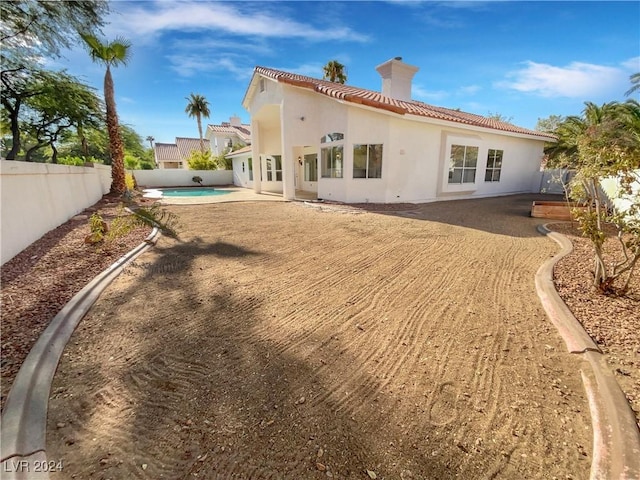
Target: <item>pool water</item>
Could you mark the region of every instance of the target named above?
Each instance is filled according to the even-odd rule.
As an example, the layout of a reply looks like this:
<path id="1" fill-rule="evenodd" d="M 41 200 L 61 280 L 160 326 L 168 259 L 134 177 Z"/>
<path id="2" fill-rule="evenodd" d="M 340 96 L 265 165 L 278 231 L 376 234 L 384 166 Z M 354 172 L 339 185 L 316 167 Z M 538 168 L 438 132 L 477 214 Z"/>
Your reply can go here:
<path id="1" fill-rule="evenodd" d="M 219 189 L 211 188 L 183 188 L 181 189 L 160 189 L 164 197 L 189 197 L 212 196 L 217 196 L 232 193 L 228 190 Z"/>

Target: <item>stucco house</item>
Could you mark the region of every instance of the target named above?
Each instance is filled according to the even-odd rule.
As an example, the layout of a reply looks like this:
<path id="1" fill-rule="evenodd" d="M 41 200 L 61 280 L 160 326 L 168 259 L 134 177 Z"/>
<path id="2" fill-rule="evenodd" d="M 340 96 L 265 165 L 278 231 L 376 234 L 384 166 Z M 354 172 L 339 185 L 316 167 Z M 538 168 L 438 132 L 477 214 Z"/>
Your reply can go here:
<path id="1" fill-rule="evenodd" d="M 176 137 L 176 144 L 162 143 L 154 143 L 154 155 L 156 164 L 159 169 L 188 169 L 188 160 L 193 150 L 200 151 L 201 149 L 200 138 Z M 210 151 L 210 145 L 208 141 L 203 141 L 204 145 L 205 151 Z"/>
<path id="2" fill-rule="evenodd" d="M 229 122 L 223 122 L 218 125 L 208 124 L 205 134 L 205 138 L 209 141 L 211 150 L 213 155 L 217 156 L 227 152 L 233 147 L 243 147 L 251 143 L 251 126 L 247 124 L 242 124 L 241 119 L 235 115 L 231 117 Z"/>
<path id="3" fill-rule="evenodd" d="M 411 82 L 418 68 L 404 63 L 399 56 L 375 67 L 382 78 L 382 90 L 378 92 L 263 67 L 256 67 L 242 103 L 251 116 L 251 147 L 232 153 L 235 184 L 261 191 L 281 192 L 286 199 L 294 199 L 297 192 L 323 199 L 353 203 L 362 202 L 427 202 L 448 199 L 493 196 L 532 191 L 532 181 L 539 171 L 545 142 L 554 139 L 549 135 L 477 115 L 434 106 L 411 100 Z"/>

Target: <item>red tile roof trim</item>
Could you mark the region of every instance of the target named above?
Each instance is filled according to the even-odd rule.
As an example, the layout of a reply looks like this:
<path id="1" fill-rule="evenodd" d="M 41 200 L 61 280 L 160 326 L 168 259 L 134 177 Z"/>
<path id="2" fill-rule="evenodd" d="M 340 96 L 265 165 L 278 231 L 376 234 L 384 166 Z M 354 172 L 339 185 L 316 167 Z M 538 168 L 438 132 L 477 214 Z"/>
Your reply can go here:
<path id="1" fill-rule="evenodd" d="M 309 89 L 324 95 L 352 103 L 364 105 L 396 113 L 402 115 L 408 114 L 468 125 L 519 134 L 533 136 L 552 141 L 557 138 L 551 134 L 527 129 L 508 123 L 478 115 L 431 105 L 417 101 L 404 101 L 385 96 L 378 92 L 313 78 L 259 66 L 254 69 L 256 73 L 288 85 Z"/>

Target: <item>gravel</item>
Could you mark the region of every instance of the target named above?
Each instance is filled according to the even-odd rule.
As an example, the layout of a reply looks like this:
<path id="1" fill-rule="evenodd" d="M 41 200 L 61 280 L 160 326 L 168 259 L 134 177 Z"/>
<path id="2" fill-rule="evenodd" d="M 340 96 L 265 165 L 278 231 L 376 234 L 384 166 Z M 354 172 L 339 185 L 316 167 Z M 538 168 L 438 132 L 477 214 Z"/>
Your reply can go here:
<path id="1" fill-rule="evenodd" d="M 118 238 L 108 245 L 90 245 L 85 243 L 85 238 L 90 234 L 89 217 L 95 212 L 99 212 L 108 225 L 116 216 L 124 214 L 121 203 L 117 197 L 107 195 L 98 202 L 55 229 L 49 232 L 2 266 L 0 296 L 2 320 L 0 368 L 1 404 L 3 410 L 9 390 L 20 367 L 38 338 L 52 319 L 72 297 L 92 279 L 126 253 L 141 243 L 150 233 L 150 228 L 144 227 L 137 228 L 124 237 Z"/>
<path id="2" fill-rule="evenodd" d="M 592 285 L 592 277 L 594 254 L 589 240 L 581 236 L 575 223 L 565 223 L 552 224 L 549 228 L 567 236 L 574 246 L 573 252 L 557 263 L 554 272 L 554 282 L 561 297 L 579 321 L 605 354 L 608 362 L 635 413 L 637 422 L 640 428 L 640 276 L 637 268 L 632 278 L 629 291 L 624 296 L 609 296 L 598 293 Z M 623 258 L 616 238 L 610 237 L 605 244 L 605 251 L 610 260 Z"/>

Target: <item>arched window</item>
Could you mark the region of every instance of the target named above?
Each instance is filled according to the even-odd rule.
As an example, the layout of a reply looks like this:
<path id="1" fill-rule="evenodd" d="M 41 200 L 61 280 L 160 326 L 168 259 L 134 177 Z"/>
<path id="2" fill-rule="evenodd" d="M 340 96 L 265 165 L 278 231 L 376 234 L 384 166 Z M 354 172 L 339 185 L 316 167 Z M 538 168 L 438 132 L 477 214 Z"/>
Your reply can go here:
<path id="1" fill-rule="evenodd" d="M 341 140 L 345 139 L 344 138 L 344 134 L 337 132 L 333 132 L 335 133 L 331 133 L 324 135 L 321 139 L 321 143 L 329 143 Z"/>

